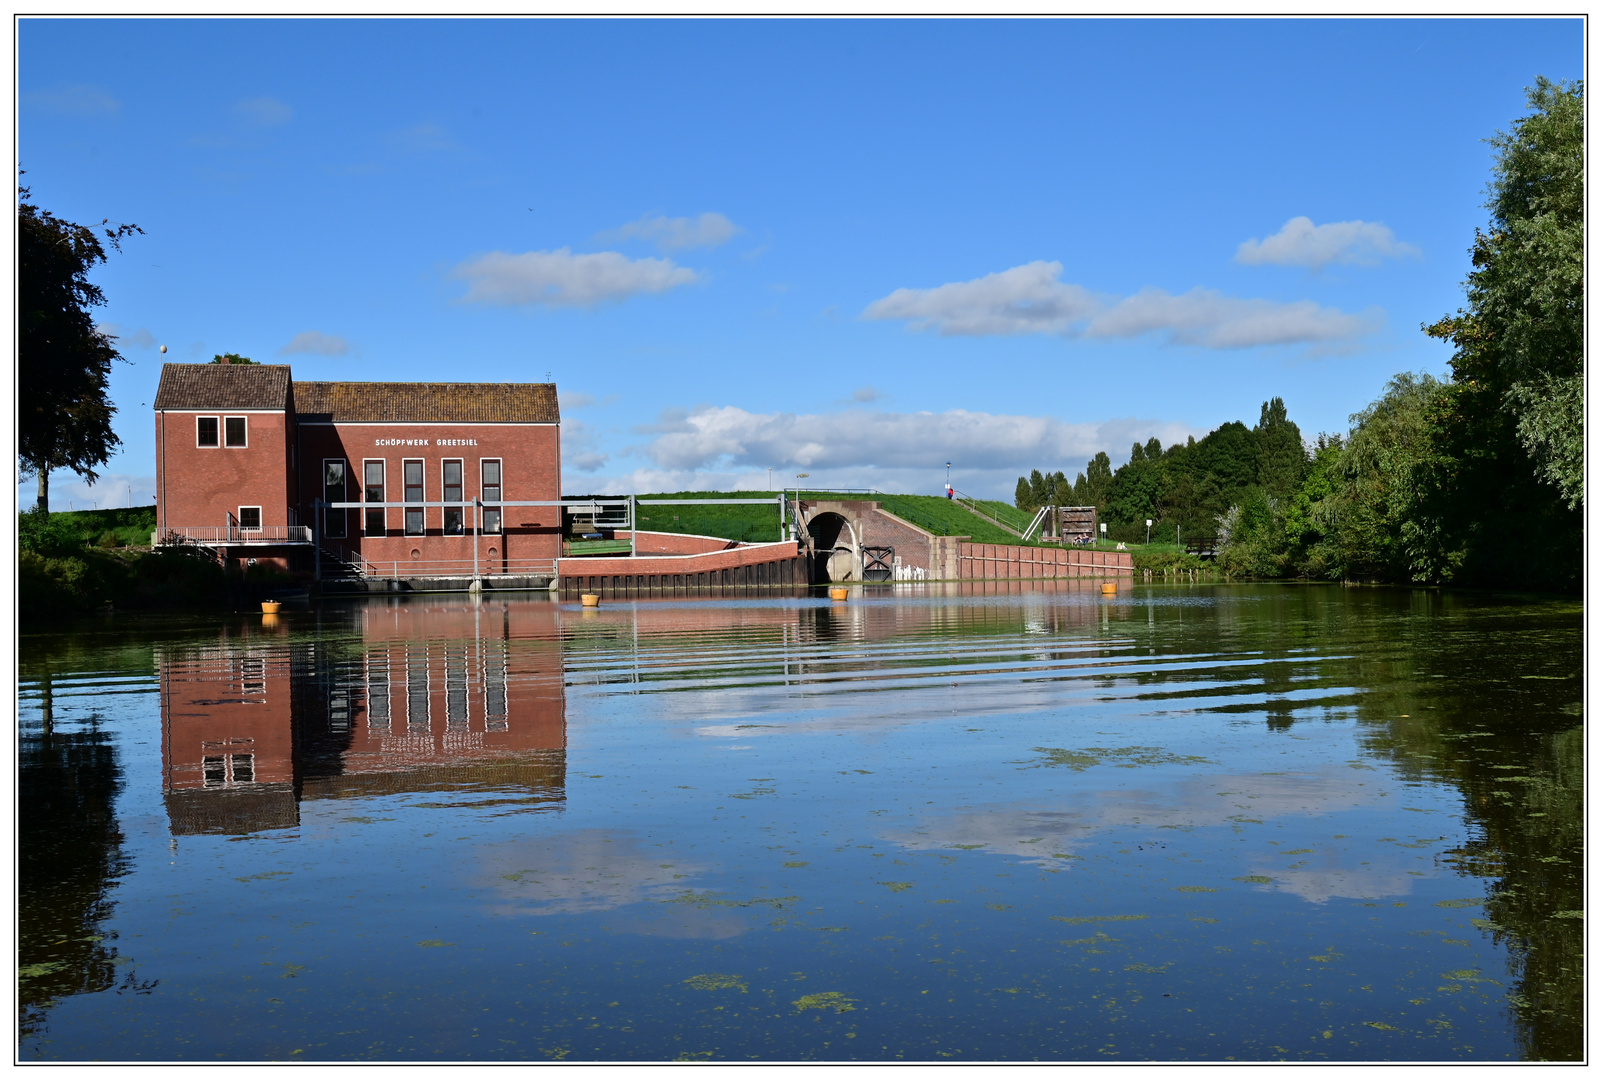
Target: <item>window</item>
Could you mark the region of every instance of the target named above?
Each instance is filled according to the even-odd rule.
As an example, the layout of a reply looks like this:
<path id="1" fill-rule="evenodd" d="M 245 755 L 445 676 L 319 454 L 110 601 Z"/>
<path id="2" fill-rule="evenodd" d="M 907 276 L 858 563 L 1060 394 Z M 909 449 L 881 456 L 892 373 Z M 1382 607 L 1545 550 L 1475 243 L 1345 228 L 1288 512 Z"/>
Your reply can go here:
<path id="1" fill-rule="evenodd" d="M 446 460 L 442 462 L 443 501 L 447 503 L 461 503 L 463 499 L 463 462 L 459 460 Z M 449 535 L 463 535 L 463 510 L 446 508 L 444 512 L 444 534 Z"/>
<path id="2" fill-rule="evenodd" d="M 224 417 L 225 446 L 242 448 L 247 446 L 247 418 L 243 416 Z"/>
<path id="3" fill-rule="evenodd" d="M 373 649 L 368 652 L 367 683 L 368 711 L 368 728 L 388 730 L 390 724 L 390 687 L 389 654 L 387 650 Z"/>
<path id="4" fill-rule="evenodd" d="M 384 503 L 384 474 L 385 462 L 379 461 L 364 461 L 364 500 L 370 503 Z M 383 536 L 386 532 L 386 515 L 384 509 L 365 510 L 365 534 L 369 536 Z"/>
<path id="5" fill-rule="evenodd" d="M 239 507 L 237 520 L 240 531 L 262 531 L 262 522 L 261 507 Z"/>
<path id="6" fill-rule="evenodd" d="M 502 532 L 501 509 L 497 504 L 502 500 L 501 461 L 497 459 L 483 459 L 481 463 L 481 501 L 486 504 L 482 512 L 482 531 L 487 534 L 498 534 Z"/>
<path id="7" fill-rule="evenodd" d="M 423 461 L 419 460 L 408 460 L 403 462 L 404 503 L 424 503 Z M 421 506 L 414 508 L 408 507 L 404 512 L 404 530 L 406 535 L 423 535 L 425 522 L 424 510 Z"/>
<path id="8" fill-rule="evenodd" d="M 203 416 L 196 419 L 197 426 L 196 443 L 197 447 L 209 447 L 214 448 L 219 445 L 219 418 L 214 416 L 208 417 Z"/>
<path id="9" fill-rule="evenodd" d="M 346 502 L 346 462 L 342 459 L 324 459 L 323 464 L 323 500 L 329 504 Z M 325 509 L 324 536 L 331 538 L 342 538 L 346 537 L 347 521 L 347 511 L 343 509 Z"/>
<path id="10" fill-rule="evenodd" d="M 203 774 L 204 787 L 221 787 L 254 782 L 254 755 L 250 753 L 204 755 L 202 764 Z"/>

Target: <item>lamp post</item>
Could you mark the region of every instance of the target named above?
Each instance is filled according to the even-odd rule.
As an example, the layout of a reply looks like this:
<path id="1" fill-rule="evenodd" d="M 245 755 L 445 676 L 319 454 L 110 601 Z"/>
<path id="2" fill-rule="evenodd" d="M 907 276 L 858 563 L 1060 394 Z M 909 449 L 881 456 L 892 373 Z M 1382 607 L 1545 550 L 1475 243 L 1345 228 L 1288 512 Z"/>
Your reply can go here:
<path id="1" fill-rule="evenodd" d="M 1102 543 L 1106 543 L 1107 526 L 1106 522 L 1102 522 L 1099 527 Z"/>
<path id="2" fill-rule="evenodd" d="M 794 512 L 797 528 L 792 539 L 799 539 L 800 511 L 800 487 L 798 482 L 796 489 L 796 499 L 793 513 Z M 810 473 L 800 473 L 796 475 L 797 482 L 798 480 L 810 477 Z"/>
<path id="3" fill-rule="evenodd" d="M 1146 519 L 1147 537 L 1146 543 L 1150 545 L 1150 536 L 1151 528 L 1153 523 L 1152 519 Z"/>

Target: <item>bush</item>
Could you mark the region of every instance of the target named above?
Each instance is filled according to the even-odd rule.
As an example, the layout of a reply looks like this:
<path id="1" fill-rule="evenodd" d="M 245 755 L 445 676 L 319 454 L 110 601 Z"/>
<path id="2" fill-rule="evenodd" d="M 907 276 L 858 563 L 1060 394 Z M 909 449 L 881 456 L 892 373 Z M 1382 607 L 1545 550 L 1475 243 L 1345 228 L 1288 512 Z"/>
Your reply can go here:
<path id="1" fill-rule="evenodd" d="M 21 551 L 52 558 L 70 557 L 83 549 L 86 540 L 77 523 L 68 516 L 59 514 L 47 514 L 35 509 L 19 515 L 18 540 Z"/>
<path id="2" fill-rule="evenodd" d="M 82 547 L 75 555 L 49 556 L 26 550 L 19 554 L 18 601 L 19 618 L 26 624 L 66 617 L 107 605 L 137 608 L 207 607 L 223 604 L 228 598 L 227 582 L 220 566 L 205 554 L 179 550 L 148 552 Z"/>

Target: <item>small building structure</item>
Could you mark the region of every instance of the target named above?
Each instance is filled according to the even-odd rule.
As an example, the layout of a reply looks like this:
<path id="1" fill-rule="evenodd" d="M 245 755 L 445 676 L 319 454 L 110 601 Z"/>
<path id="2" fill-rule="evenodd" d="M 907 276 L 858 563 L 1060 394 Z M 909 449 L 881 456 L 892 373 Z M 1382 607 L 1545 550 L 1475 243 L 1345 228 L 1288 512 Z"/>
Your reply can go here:
<path id="1" fill-rule="evenodd" d="M 286 364 L 165 364 L 155 400 L 158 544 L 200 544 L 216 551 L 225 563 L 266 563 L 285 570 L 320 568 L 324 559 L 363 575 L 403 577 L 509 575 L 554 577 L 561 550 L 560 416 L 554 383 L 401 383 L 296 381 Z"/>

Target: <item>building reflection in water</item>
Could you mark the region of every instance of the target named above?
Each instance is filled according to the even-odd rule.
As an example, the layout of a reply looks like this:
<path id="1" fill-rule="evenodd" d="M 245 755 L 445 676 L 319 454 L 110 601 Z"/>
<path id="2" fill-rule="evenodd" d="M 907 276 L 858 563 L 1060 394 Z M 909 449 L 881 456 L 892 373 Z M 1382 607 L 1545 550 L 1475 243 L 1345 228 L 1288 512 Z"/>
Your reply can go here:
<path id="1" fill-rule="evenodd" d="M 529 809 L 559 805 L 564 797 L 566 754 L 562 653 L 554 603 L 372 603 L 321 616 L 317 636 L 291 638 L 286 623 L 264 617 L 261 629 L 201 646 L 183 645 L 159 650 L 164 798 L 172 835 L 239 834 L 298 826 L 300 801 L 450 791 L 482 805 Z"/>

